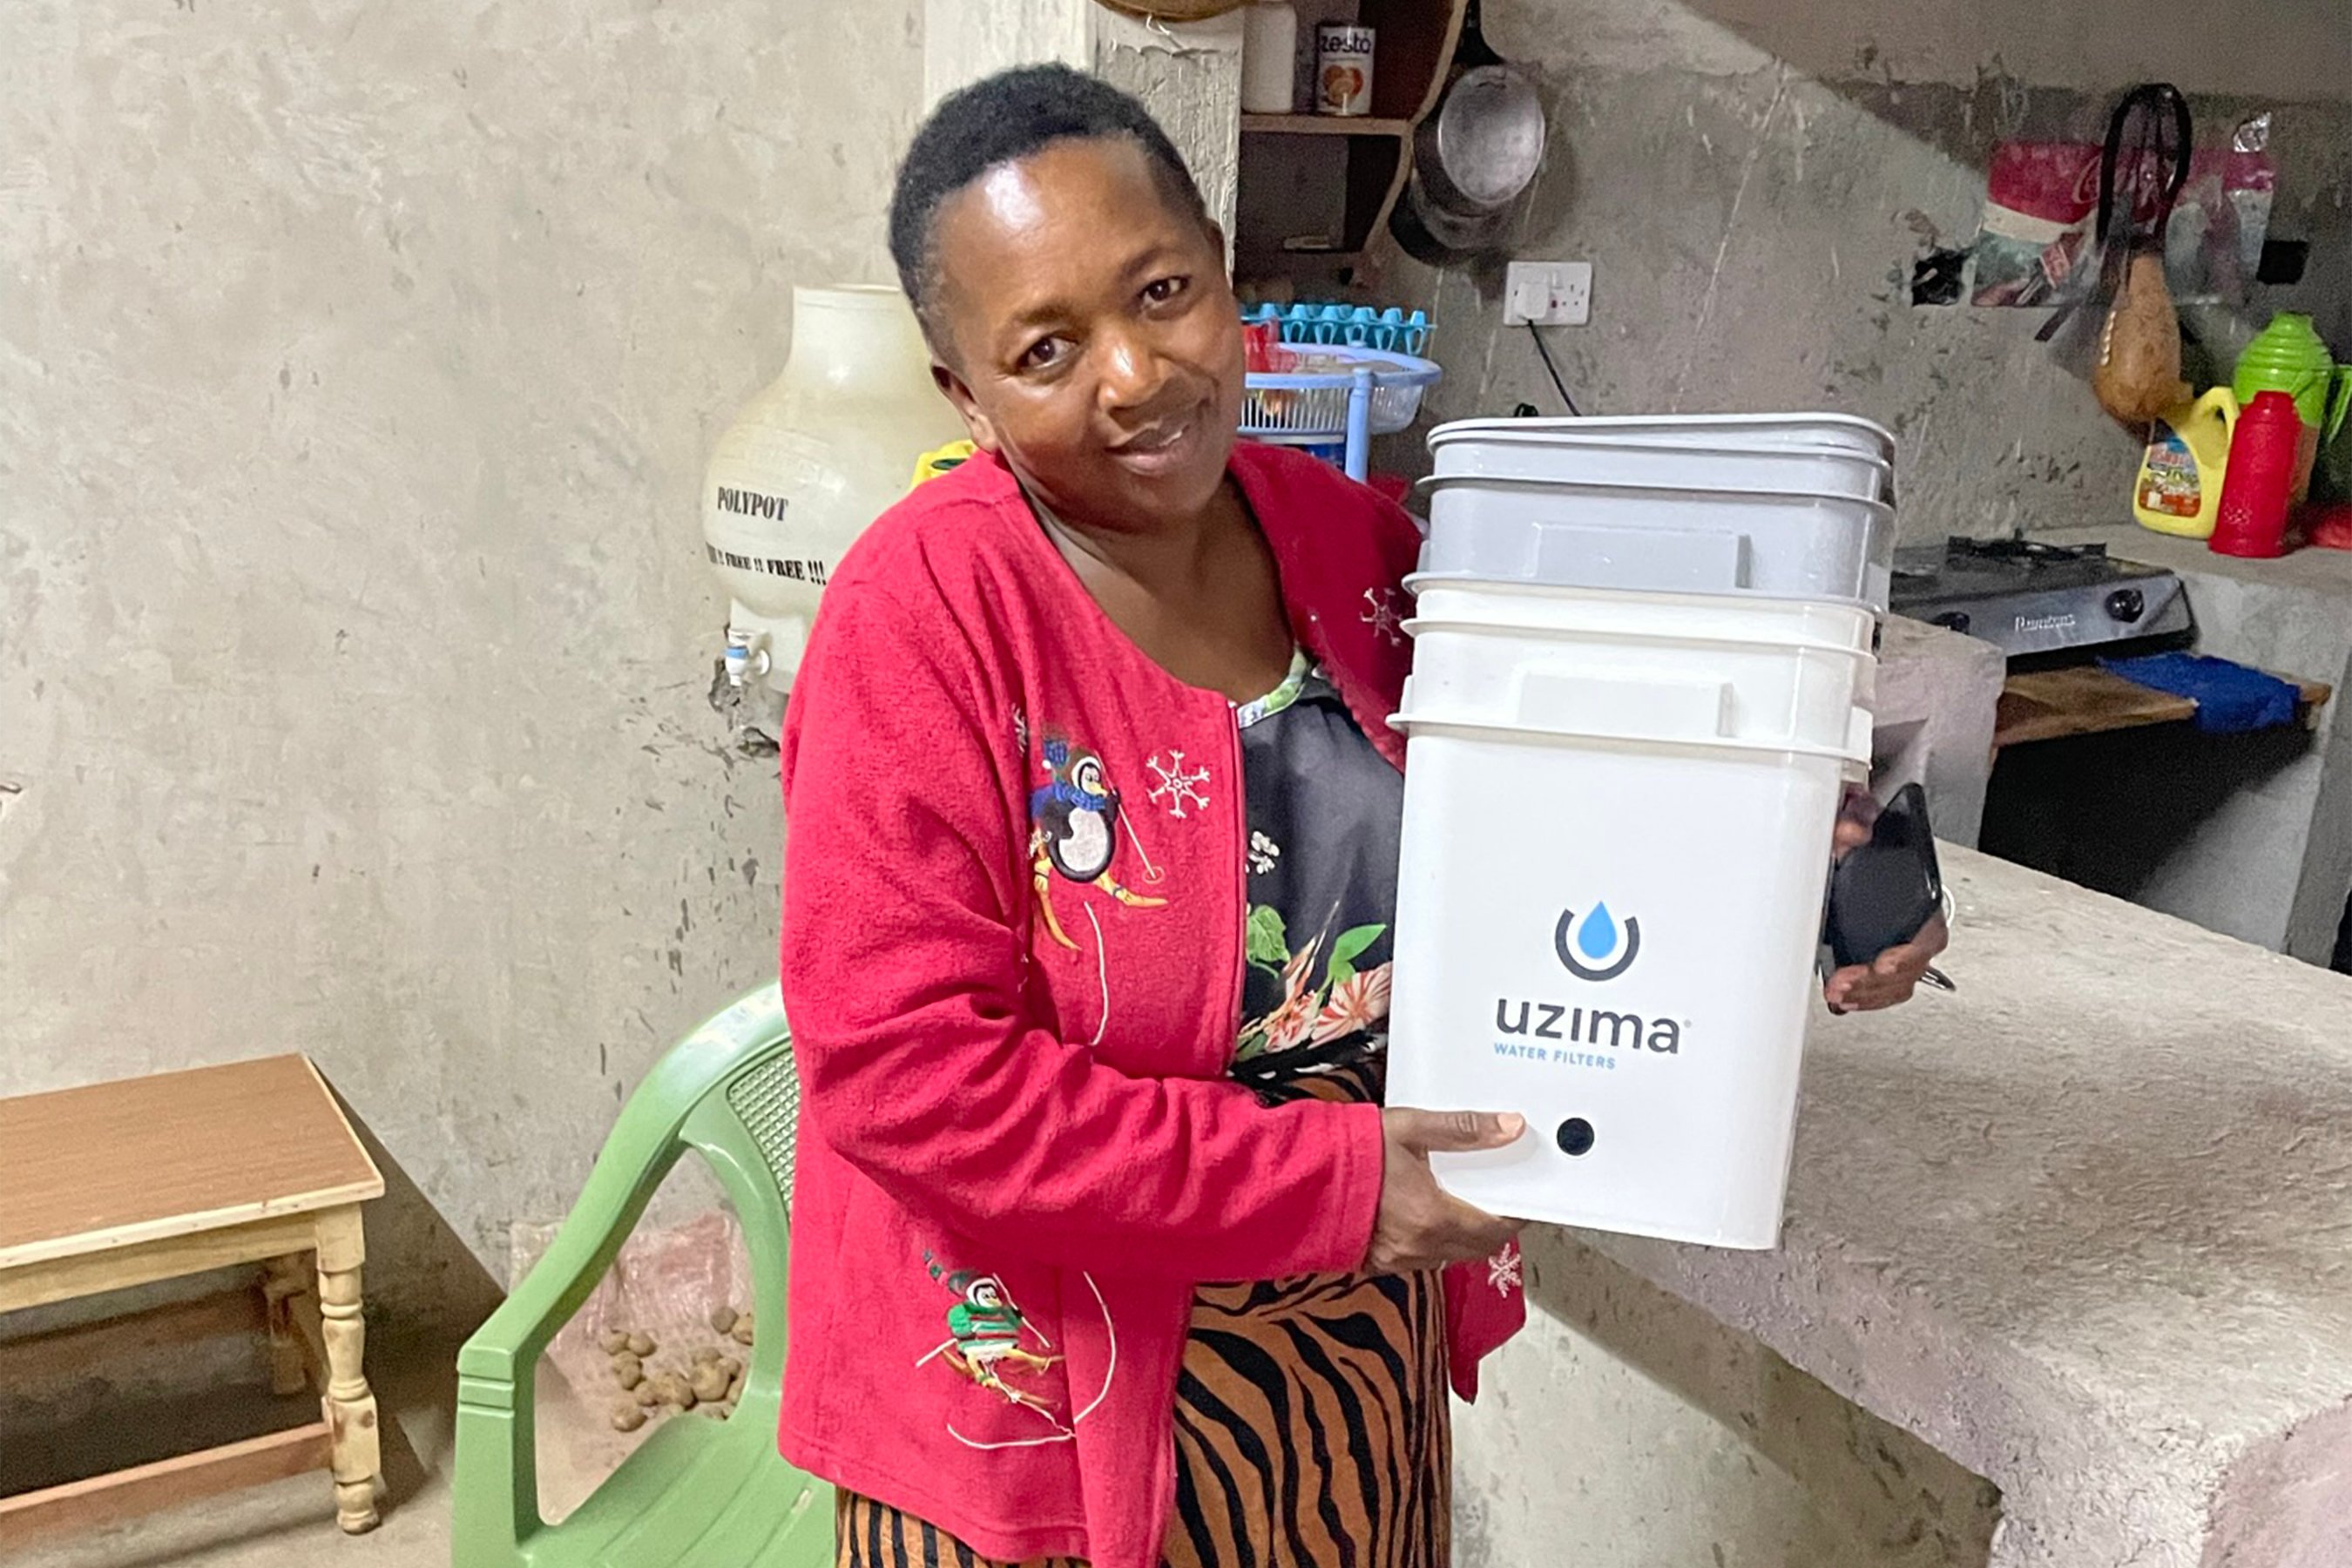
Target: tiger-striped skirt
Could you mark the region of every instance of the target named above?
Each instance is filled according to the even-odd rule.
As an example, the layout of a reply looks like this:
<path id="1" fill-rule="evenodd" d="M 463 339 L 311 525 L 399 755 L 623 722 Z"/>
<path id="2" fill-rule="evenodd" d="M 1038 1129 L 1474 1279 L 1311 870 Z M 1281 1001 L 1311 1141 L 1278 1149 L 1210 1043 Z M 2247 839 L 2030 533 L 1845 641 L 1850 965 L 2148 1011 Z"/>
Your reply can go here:
<path id="1" fill-rule="evenodd" d="M 1265 1283 L 1204 1287 L 1198 1291 L 1177 1391 L 1174 1429 L 1178 1484 L 1175 1512 L 1163 1550 L 1163 1568 L 1442 1568 L 1449 1562 L 1451 1443 L 1443 1296 L 1435 1274 L 1400 1276 L 1316 1276 Z M 838 1497 L 837 1561 L 841 1568 L 1002 1568 L 928 1523 L 887 1505 L 845 1492 Z M 1053 1559 L 1023 1568 L 1085 1568 L 1071 1559 Z"/>

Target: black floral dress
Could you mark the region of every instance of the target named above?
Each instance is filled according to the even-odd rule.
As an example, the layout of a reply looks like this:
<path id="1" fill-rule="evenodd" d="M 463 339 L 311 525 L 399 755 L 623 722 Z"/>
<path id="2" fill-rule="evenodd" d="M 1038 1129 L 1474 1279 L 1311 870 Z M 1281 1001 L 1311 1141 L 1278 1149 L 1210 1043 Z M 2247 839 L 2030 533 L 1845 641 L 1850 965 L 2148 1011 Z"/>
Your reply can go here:
<path id="1" fill-rule="evenodd" d="M 1179 1494 L 1162 1562 L 1170 1568 L 1442 1568 L 1449 1557 L 1451 1451 L 1443 1291 L 1435 1274 L 1321 1276 L 1202 1286 L 1197 1290 L 1173 1414 Z M 1307 1097 L 1357 1102 L 1382 1099 L 1402 781 L 1357 727 L 1336 690 L 1301 651 L 1275 691 L 1235 709 L 1245 778 L 1248 868 L 1247 957 L 1242 1026 L 1230 1071 L 1271 1103 Z M 844 1494 L 839 1502 L 838 1560 L 843 1568 L 999 1568 L 939 1530 L 872 1500 Z M 1079 1568 L 1058 1559 L 1036 1568 Z"/>

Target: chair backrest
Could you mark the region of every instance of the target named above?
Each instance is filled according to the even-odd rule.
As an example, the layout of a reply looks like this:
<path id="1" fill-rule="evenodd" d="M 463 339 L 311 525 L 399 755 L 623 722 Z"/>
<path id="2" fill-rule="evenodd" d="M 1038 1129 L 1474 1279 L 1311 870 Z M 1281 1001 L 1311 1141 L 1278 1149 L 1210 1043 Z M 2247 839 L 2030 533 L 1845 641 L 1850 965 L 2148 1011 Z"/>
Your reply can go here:
<path id="1" fill-rule="evenodd" d="M 754 1340 L 738 1415 L 751 1407 L 751 1418 L 773 1427 L 784 1359 L 790 1248 L 789 1222 L 800 1092 L 779 1000 L 775 1007 L 776 1037 L 701 1099 L 683 1125 L 680 1140 L 702 1154 L 725 1189 L 741 1226 L 752 1278 Z M 775 988 L 768 987 L 761 998 L 774 998 Z"/>
<path id="2" fill-rule="evenodd" d="M 538 1357 L 602 1279 L 662 1180 L 689 1147 L 705 1158 L 739 1218 L 751 1267 L 755 1334 L 741 1394 L 732 1416 L 712 1437 L 761 1449 L 773 1463 L 786 1341 L 789 1211 L 800 1094 L 778 987 L 772 982 L 709 1018 L 665 1054 L 625 1102 L 574 1205 L 545 1255 L 461 1350 L 453 1519 L 454 1556 L 460 1568 L 569 1561 L 564 1539 L 577 1532 L 541 1522 L 537 1510 L 533 1385 Z M 789 1490 L 789 1472 L 777 1478 L 779 1491 Z"/>

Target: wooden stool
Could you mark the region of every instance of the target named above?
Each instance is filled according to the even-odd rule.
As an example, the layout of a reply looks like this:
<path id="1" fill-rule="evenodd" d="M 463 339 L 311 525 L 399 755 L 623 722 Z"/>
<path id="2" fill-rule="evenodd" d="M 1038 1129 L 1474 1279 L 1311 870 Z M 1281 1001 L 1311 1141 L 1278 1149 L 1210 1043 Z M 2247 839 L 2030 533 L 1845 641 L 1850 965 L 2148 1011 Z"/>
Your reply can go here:
<path id="1" fill-rule="evenodd" d="M 0 1313 L 241 1264 L 263 1266 L 259 1316 L 269 1332 L 274 1392 L 320 1391 L 322 1418 L 291 1430 L 0 1500 L 0 1552 L 57 1529 L 123 1517 L 323 1466 L 331 1470 L 341 1528 L 356 1534 L 378 1522 L 373 1488 L 380 1470 L 376 1405 L 363 1372 L 362 1202 L 382 1195 L 384 1183 L 314 1067 L 297 1054 L 0 1100 Z M 192 1338 L 255 1321 L 255 1297 L 247 1291 L 0 1343 L 0 1367 L 26 1352 L 58 1362 L 109 1338 L 138 1343 Z"/>

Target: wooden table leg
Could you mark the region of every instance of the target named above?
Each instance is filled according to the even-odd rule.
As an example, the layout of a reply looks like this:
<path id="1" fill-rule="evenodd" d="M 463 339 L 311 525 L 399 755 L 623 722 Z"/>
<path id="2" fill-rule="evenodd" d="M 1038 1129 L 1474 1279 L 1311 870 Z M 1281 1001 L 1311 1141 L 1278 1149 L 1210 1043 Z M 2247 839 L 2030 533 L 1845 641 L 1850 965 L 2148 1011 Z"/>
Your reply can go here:
<path id="1" fill-rule="evenodd" d="M 268 1259 L 264 1263 L 263 1291 L 266 1303 L 272 1393 L 282 1396 L 300 1393 L 310 1385 L 307 1351 L 297 1320 L 296 1300 L 310 1291 L 312 1271 L 306 1257 L 299 1254 Z"/>
<path id="2" fill-rule="evenodd" d="M 381 1467 L 377 1403 L 363 1375 L 365 1330 L 362 1315 L 362 1266 L 365 1258 L 361 1212 L 356 1205 L 320 1213 L 317 1223 L 319 1296 L 330 1377 L 322 1403 L 331 1431 L 331 1457 L 340 1527 L 347 1533 L 362 1533 L 378 1523 L 373 1488 Z"/>

